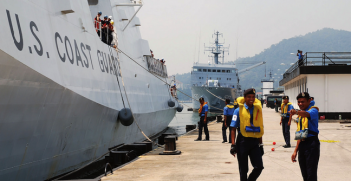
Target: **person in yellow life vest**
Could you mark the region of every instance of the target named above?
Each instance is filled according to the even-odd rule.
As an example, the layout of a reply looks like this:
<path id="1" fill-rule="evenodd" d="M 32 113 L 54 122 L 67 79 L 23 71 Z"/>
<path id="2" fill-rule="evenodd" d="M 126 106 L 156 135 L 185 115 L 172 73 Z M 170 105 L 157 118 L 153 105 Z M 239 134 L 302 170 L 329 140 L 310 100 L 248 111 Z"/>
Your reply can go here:
<path id="1" fill-rule="evenodd" d="M 208 107 L 207 102 L 205 102 L 203 97 L 202 96 L 199 100 L 200 104 L 199 113 L 200 118 L 199 125 L 199 134 L 197 139 L 193 141 L 201 141 L 202 137 L 202 130 L 203 128 L 206 136 L 206 139 L 202 140 L 204 141 L 209 141 L 209 133 L 207 125 L 207 119 Z"/>
<path id="2" fill-rule="evenodd" d="M 283 102 L 281 105 L 281 118 L 280 125 L 282 126 L 282 130 L 283 134 L 286 144 L 286 145 L 282 146 L 285 148 L 289 148 L 291 147 L 290 140 L 290 128 L 292 116 L 290 116 L 289 110 L 290 112 L 294 108 L 291 102 L 289 102 L 289 96 L 283 96 Z"/>
<path id="3" fill-rule="evenodd" d="M 223 110 L 224 119 L 223 123 L 222 128 L 223 143 L 227 142 L 227 138 L 226 133 L 227 128 L 229 128 L 229 143 L 231 143 L 231 132 L 229 127 L 231 123 L 232 117 L 235 109 L 234 105 L 230 103 L 230 99 L 226 99 L 225 102 L 226 105 Z"/>
<path id="4" fill-rule="evenodd" d="M 308 92 L 303 92 L 297 95 L 298 105 L 300 110 L 293 109 L 290 111 L 291 115 L 297 114 L 299 119 L 298 126 L 296 134 L 295 139 L 297 139 L 297 144 L 294 152 L 291 157 L 292 162 L 296 162 L 296 157 L 298 153 L 298 159 L 300 168 L 302 175 L 304 181 L 317 181 L 317 173 L 320 154 L 320 142 L 318 138 L 319 131 L 318 128 L 319 115 L 319 111 L 318 107 L 312 106 L 310 96 Z M 301 131 L 305 133 L 304 136 L 298 136 Z"/>
<path id="5" fill-rule="evenodd" d="M 262 137 L 264 133 L 263 123 L 263 119 L 261 103 L 258 99 L 255 98 L 256 89 L 249 89 L 244 92 L 244 97 L 237 98 L 239 108 L 235 109 L 230 127 L 231 127 L 231 137 L 232 143 L 230 152 L 235 158 L 235 154 L 237 154 L 238 166 L 239 164 L 240 180 L 243 181 L 255 181 L 259 177 L 261 173 L 264 168 L 262 158 L 264 151 L 262 141 Z M 248 170 L 248 156 L 250 159 L 253 169 L 248 178 L 247 176 Z M 235 141 L 236 134 L 236 130 L 238 130 L 238 135 Z"/>

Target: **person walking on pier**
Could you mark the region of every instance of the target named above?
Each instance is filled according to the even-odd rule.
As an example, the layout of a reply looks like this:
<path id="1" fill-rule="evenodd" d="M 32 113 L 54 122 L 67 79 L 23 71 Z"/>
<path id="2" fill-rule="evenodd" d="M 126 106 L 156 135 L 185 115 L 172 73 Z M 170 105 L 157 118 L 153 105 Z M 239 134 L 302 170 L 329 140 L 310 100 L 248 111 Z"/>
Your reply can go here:
<path id="1" fill-rule="evenodd" d="M 282 126 L 282 130 L 283 134 L 286 144 L 286 145 L 282 146 L 285 148 L 289 148 L 291 147 L 290 140 L 290 128 L 292 116 L 291 117 L 289 112 L 294 108 L 291 102 L 289 102 L 289 96 L 284 96 L 283 98 L 283 102 L 281 105 L 281 118 L 280 125 Z"/>
<path id="2" fill-rule="evenodd" d="M 318 138 L 318 132 L 319 134 L 318 125 L 318 120 L 319 122 L 318 115 L 319 111 L 318 107 L 312 106 L 310 96 L 308 92 L 303 92 L 297 95 L 298 105 L 300 109 L 299 111 L 293 109 L 290 111 L 291 115 L 297 114 L 299 119 L 297 130 L 295 138 L 297 140 L 297 144 L 294 152 L 291 157 L 292 162 L 296 162 L 296 157 L 298 153 L 298 159 L 300 168 L 302 175 L 304 181 L 317 181 L 317 174 L 318 166 L 320 155 L 320 142 Z"/>
<path id="3" fill-rule="evenodd" d="M 203 97 L 202 96 L 199 100 L 200 104 L 199 113 L 200 118 L 199 125 L 199 133 L 198 138 L 194 141 L 201 141 L 202 137 L 202 130 L 203 128 L 206 136 L 206 139 L 202 140 L 204 141 L 209 141 L 209 133 L 207 125 L 207 119 L 208 107 L 207 102 L 205 102 Z"/>
<path id="4" fill-rule="evenodd" d="M 237 99 L 239 106 L 239 108 L 235 110 L 230 127 L 231 127 L 231 135 L 232 143 L 230 152 L 235 158 L 235 154 L 237 154 L 238 166 L 239 164 L 240 180 L 243 181 L 255 181 L 259 177 L 261 173 L 264 168 L 262 158 L 264 151 L 262 141 L 262 137 L 264 133 L 262 109 L 260 101 L 257 99 L 255 99 L 255 89 L 249 89 L 244 92 L 244 96 Z M 253 169 L 248 178 L 247 176 L 248 170 L 248 156 L 250 159 Z M 238 130 L 238 136 L 235 142 L 236 130 Z"/>
<path id="5" fill-rule="evenodd" d="M 226 99 L 225 102 L 226 106 L 224 107 L 223 116 L 224 114 L 224 119 L 222 129 L 223 140 L 222 144 L 223 143 L 227 142 L 227 138 L 226 133 L 227 128 L 229 128 L 229 143 L 231 143 L 231 131 L 229 127 L 231 123 L 232 117 L 235 109 L 234 105 L 230 103 L 230 99 Z"/>

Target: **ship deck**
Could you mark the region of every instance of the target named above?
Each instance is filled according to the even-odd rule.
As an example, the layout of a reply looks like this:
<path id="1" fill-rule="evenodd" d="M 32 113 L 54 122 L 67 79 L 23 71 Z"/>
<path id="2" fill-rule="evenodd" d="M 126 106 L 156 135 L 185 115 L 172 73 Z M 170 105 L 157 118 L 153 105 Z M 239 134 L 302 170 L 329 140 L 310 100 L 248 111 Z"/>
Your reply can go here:
<path id="1" fill-rule="evenodd" d="M 157 155 L 164 150 L 160 148 L 139 157 L 139 159 L 113 172 L 115 173 L 100 179 L 104 181 L 131 180 L 240 180 L 237 159 L 229 154 L 230 145 L 227 143 L 223 144 L 221 131 L 222 123 L 217 123 L 213 122 L 209 125 L 210 137 L 210 141 L 195 142 L 193 141 L 197 136 L 197 131 L 191 132 L 179 138 L 177 142 L 177 149 L 182 151 L 181 155 L 169 156 Z M 318 176 L 319 180 L 348 180 L 351 176 L 351 163 L 350 165 L 351 157 L 351 128 L 336 122 L 332 123 L 325 122 L 319 124 L 320 132 L 319 138 L 321 141 L 321 154 L 319 163 Z M 279 124 L 280 116 L 272 109 L 264 108 L 265 135 L 263 137 L 265 153 L 263 157 L 264 169 L 258 180 L 275 180 L 279 181 L 283 180 L 288 181 L 302 180 L 299 164 L 291 162 L 291 157 L 297 141 L 292 141 L 292 147 L 286 149 L 281 146 L 285 144 Z M 295 130 L 296 126 L 292 126 L 290 131 L 292 140 Z M 253 169 L 249 163 L 250 167 L 249 173 Z M 278 143 L 275 145 L 271 144 L 274 142 Z M 270 150 L 275 147 L 275 151 Z"/>

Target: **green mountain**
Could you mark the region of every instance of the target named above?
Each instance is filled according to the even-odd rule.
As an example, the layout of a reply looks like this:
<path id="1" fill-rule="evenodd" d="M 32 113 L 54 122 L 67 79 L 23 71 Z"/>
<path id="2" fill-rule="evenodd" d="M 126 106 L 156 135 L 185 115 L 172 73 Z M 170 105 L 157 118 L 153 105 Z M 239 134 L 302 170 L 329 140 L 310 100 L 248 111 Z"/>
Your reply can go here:
<path id="1" fill-rule="evenodd" d="M 261 79 L 269 78 L 270 69 L 272 72 L 272 77 L 277 80 L 274 85 L 277 87 L 279 82 L 282 78 L 282 74 L 289 68 L 291 63 L 295 63 L 297 60 L 296 54 L 298 49 L 303 51 L 303 53 L 308 52 L 330 52 L 334 51 L 341 52 L 351 52 L 351 32 L 342 30 L 337 30 L 329 28 L 324 28 L 324 29 L 309 33 L 305 35 L 282 40 L 279 43 L 275 44 L 252 57 L 239 58 L 235 63 L 252 62 L 260 62 L 265 61 L 267 65 L 262 65 L 251 70 L 240 74 L 240 83 L 243 89 L 254 87 L 258 90 L 260 90 L 262 86 Z M 184 84 L 190 84 L 190 73 L 183 74 L 179 74 L 175 75 L 177 80 L 181 81 Z M 249 66 L 249 65 L 238 64 L 237 67 L 239 70 Z"/>

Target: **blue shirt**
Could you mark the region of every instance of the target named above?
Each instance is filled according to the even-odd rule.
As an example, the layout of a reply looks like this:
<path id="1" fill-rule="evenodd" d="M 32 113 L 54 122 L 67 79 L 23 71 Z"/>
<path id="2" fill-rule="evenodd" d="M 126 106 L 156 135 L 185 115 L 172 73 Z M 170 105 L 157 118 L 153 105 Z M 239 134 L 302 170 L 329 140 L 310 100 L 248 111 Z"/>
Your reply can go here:
<path id="1" fill-rule="evenodd" d="M 314 106 L 315 105 L 315 101 L 313 99 L 310 103 L 310 106 Z"/>
<path id="2" fill-rule="evenodd" d="M 208 112 L 208 106 L 209 105 L 205 104 L 202 109 L 201 116 L 205 116 L 205 112 Z"/>
<path id="3" fill-rule="evenodd" d="M 302 57 L 304 56 L 300 53 L 298 53 L 299 60 L 300 59 L 304 58 Z"/>
<path id="4" fill-rule="evenodd" d="M 293 109 L 294 109 L 293 105 L 288 105 L 287 114 L 286 112 L 286 116 L 288 119 L 290 115 L 289 111 Z M 283 107 L 284 109 L 284 106 Z"/>
<path id="5" fill-rule="evenodd" d="M 235 110 L 233 116 L 232 121 L 230 125 L 230 127 L 236 128 L 240 128 L 240 121 L 239 112 L 239 108 L 238 108 L 236 109 Z M 244 107 L 249 110 L 250 114 L 253 115 L 254 106 L 253 105 L 250 109 L 246 104 L 245 102 Z M 240 130 L 239 131 L 240 133 Z"/>
<path id="6" fill-rule="evenodd" d="M 319 117 L 318 110 L 314 108 L 313 107 L 310 111 L 309 109 L 313 106 L 310 105 L 305 111 L 309 113 L 310 115 L 310 120 L 308 122 L 308 130 L 315 132 L 318 134 L 319 133 L 318 126 L 318 122 L 319 120 L 318 115 Z M 309 132 L 308 137 L 315 136 L 317 135 L 310 134 Z"/>
<path id="7" fill-rule="evenodd" d="M 224 107 L 223 115 L 228 116 L 232 116 L 233 115 L 235 110 L 233 109 L 235 108 L 232 108 Z"/>

